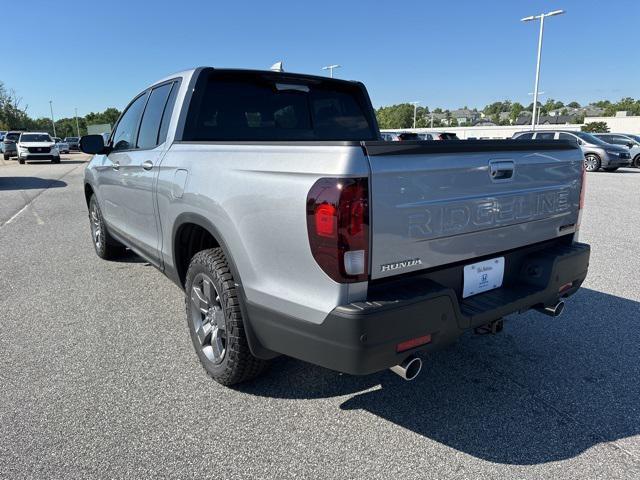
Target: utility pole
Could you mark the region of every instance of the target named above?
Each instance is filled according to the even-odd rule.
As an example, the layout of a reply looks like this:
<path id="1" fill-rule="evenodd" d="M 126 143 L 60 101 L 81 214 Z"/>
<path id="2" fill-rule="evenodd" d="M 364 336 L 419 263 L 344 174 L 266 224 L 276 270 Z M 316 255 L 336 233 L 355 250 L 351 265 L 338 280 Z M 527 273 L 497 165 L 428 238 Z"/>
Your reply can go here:
<path id="1" fill-rule="evenodd" d="M 79 127 L 77 111 L 77 108 L 75 108 L 75 119 L 77 132 L 77 136 L 80 137 Z"/>
<path id="2" fill-rule="evenodd" d="M 535 130 L 536 124 L 536 114 L 538 98 L 539 79 L 540 73 L 541 53 L 542 47 L 545 17 L 547 17 L 564 14 L 565 10 L 556 10 L 543 14 L 522 18 L 521 21 L 526 22 L 540 19 L 540 24 L 537 55 L 536 70 L 534 90 L 532 124 L 532 130 Z"/>
<path id="3" fill-rule="evenodd" d="M 53 129 L 53 136 L 55 137 L 57 136 L 56 133 L 55 123 L 52 106 L 52 100 L 49 101 L 50 105 L 51 118 Z"/>
<path id="4" fill-rule="evenodd" d="M 333 78 L 333 70 L 337 68 L 341 68 L 341 65 L 337 64 L 333 64 L 328 66 L 322 67 L 322 70 L 329 70 L 330 76 L 330 78 Z"/>
<path id="5" fill-rule="evenodd" d="M 419 101 L 416 101 L 412 102 L 408 102 L 414 106 L 413 126 L 414 130 L 416 127 L 416 121 L 417 111 L 417 107 L 420 102 Z"/>

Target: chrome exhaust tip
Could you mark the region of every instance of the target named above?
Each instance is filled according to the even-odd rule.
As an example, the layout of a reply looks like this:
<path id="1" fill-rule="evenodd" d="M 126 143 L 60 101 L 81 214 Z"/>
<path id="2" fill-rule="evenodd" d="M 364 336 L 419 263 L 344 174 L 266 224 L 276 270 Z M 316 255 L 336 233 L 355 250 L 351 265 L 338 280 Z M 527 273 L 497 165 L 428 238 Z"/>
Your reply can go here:
<path id="1" fill-rule="evenodd" d="M 556 304 L 551 306 L 541 307 L 537 307 L 536 310 L 546 315 L 553 317 L 557 317 L 561 315 L 563 311 L 565 306 L 565 302 L 561 300 Z"/>
<path id="2" fill-rule="evenodd" d="M 408 381 L 414 380 L 419 374 L 422 368 L 422 360 L 418 357 L 414 355 L 411 355 L 404 360 L 401 364 L 391 367 L 390 370 L 398 375 L 405 380 Z"/>

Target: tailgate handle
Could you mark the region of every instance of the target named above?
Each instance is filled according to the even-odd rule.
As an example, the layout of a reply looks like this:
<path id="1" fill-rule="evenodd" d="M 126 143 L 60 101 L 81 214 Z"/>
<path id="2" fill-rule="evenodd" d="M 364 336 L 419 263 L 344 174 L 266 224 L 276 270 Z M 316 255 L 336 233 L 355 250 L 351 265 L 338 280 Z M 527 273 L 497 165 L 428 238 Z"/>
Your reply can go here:
<path id="1" fill-rule="evenodd" d="M 504 181 L 512 179 L 514 172 L 515 165 L 513 161 L 506 161 L 502 160 L 500 161 L 490 161 L 490 167 L 489 171 L 492 181 Z"/>

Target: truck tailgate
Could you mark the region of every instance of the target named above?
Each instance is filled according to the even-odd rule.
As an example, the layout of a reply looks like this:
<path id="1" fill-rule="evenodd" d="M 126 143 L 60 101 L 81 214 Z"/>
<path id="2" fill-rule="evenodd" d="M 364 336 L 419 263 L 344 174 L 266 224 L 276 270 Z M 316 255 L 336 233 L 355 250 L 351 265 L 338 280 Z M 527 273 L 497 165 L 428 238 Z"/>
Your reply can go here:
<path id="1" fill-rule="evenodd" d="M 476 258 L 538 242 L 574 232 L 578 219 L 583 159 L 581 151 L 568 141 L 551 141 L 498 140 L 491 141 L 391 142 L 362 142 L 369 159 L 371 171 L 371 278 L 375 279 Z"/>

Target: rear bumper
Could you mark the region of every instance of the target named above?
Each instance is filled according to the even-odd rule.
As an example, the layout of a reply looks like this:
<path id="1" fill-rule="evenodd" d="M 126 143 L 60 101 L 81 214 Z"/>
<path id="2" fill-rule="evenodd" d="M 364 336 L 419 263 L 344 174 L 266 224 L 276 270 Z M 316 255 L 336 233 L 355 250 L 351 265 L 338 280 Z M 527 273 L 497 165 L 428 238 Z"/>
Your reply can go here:
<path id="1" fill-rule="evenodd" d="M 591 247 L 581 243 L 565 244 L 547 242 L 540 245 L 505 253 L 505 278 L 503 287 L 465 299 L 460 298 L 459 289 L 452 286 L 458 273 L 462 283 L 462 266 L 453 266 L 446 269 L 370 286 L 367 301 L 335 307 L 322 324 L 313 324 L 279 314 L 247 301 L 247 311 L 255 338 L 263 348 L 335 370 L 353 374 L 368 374 L 399 364 L 405 358 L 416 351 L 435 351 L 451 343 L 466 330 L 515 312 L 521 312 L 537 306 L 553 305 L 561 297 L 567 297 L 576 292 L 586 277 Z M 430 344 L 400 353 L 396 353 L 396 344 L 425 335 L 431 335 Z M 571 286 L 560 294 L 559 290 L 570 282 Z"/>

